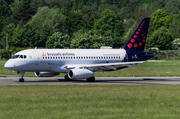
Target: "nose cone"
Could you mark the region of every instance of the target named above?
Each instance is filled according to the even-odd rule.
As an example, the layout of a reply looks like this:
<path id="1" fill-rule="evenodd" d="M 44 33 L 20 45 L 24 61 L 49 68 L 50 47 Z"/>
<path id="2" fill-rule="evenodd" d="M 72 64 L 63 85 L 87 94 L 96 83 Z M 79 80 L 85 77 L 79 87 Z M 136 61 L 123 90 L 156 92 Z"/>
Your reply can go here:
<path id="1" fill-rule="evenodd" d="M 8 60 L 4 65 L 5 68 L 11 70 L 13 70 L 14 66 L 11 62 L 11 61 Z"/>

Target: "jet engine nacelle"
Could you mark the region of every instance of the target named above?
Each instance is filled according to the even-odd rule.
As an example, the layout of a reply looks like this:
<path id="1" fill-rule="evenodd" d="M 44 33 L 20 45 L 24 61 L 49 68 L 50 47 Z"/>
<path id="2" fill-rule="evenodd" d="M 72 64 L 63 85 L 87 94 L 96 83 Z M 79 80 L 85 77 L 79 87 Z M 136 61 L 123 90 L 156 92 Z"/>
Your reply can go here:
<path id="1" fill-rule="evenodd" d="M 71 79 L 84 79 L 94 77 L 94 72 L 91 71 L 87 69 L 72 69 L 68 71 L 68 77 Z"/>
<path id="2" fill-rule="evenodd" d="M 52 77 L 60 74 L 61 73 L 51 72 L 34 72 L 35 76 L 40 77 Z"/>

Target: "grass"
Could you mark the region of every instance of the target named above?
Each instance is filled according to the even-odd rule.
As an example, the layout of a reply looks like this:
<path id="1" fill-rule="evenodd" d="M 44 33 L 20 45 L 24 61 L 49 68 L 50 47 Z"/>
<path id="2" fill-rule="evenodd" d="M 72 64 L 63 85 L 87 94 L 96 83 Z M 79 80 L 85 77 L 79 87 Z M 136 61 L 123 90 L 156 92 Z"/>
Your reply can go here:
<path id="1" fill-rule="evenodd" d="M 135 65 L 134 67 L 130 68 L 123 69 L 118 71 L 107 72 L 101 73 L 103 72 L 95 72 L 95 77 L 134 77 L 142 77 L 146 76 L 151 77 L 156 76 L 180 76 L 180 60 L 158 60 L 154 62 L 148 62 L 141 64 Z M 0 60 L 0 74 L 11 75 L 20 75 L 15 72 L 8 70 L 4 68 L 4 63 L 5 65 L 6 60 Z M 25 76 L 28 77 L 33 77 L 35 76 L 33 72 L 26 72 Z M 61 73 L 58 77 L 64 77 L 65 74 Z"/>
<path id="2" fill-rule="evenodd" d="M 52 119 L 70 118 L 75 119 L 93 119 L 91 118 L 107 119 L 111 118 L 112 119 L 122 118 L 129 119 L 135 118 L 142 119 L 146 118 L 147 119 L 157 118 L 161 119 L 168 118 L 179 118 L 180 114 L 179 112 L 180 108 L 180 85 L 28 85 L 24 86 L 22 85 L 20 86 L 0 86 L 0 96 L 1 94 L 0 103 L 0 115 L 1 119 L 13 118 L 14 119 L 33 119 L 35 118 Z"/>

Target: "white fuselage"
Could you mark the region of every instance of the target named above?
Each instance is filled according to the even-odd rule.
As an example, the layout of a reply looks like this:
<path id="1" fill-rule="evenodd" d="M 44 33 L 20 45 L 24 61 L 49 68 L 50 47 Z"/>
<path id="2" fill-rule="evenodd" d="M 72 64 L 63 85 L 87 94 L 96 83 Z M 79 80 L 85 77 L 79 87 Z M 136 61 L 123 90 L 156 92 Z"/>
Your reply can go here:
<path id="1" fill-rule="evenodd" d="M 83 65 L 92 64 L 111 63 L 122 62 L 124 59 L 126 55 L 126 51 L 123 49 L 31 49 L 29 50 L 24 50 L 19 52 L 14 55 L 17 56 L 21 56 L 22 54 L 22 58 L 18 57 L 19 58 L 12 58 L 7 61 L 5 65 L 6 68 L 12 70 L 16 71 L 35 72 L 43 71 L 54 72 L 64 72 L 64 73 L 68 72 L 68 69 L 63 66 L 68 65 Z"/>

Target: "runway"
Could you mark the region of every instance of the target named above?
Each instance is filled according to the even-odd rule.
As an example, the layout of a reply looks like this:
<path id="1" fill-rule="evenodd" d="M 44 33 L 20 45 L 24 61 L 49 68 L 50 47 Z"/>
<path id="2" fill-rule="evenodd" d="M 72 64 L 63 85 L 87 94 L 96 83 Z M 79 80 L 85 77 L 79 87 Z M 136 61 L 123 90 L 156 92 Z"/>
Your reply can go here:
<path id="1" fill-rule="evenodd" d="M 50 77 L 46 78 L 34 77 L 24 77 L 25 81 L 26 82 L 19 82 L 19 76 L 8 76 L 4 78 L 0 78 L 0 85 L 85 85 L 90 84 L 94 85 L 95 84 L 99 85 L 104 84 L 113 84 L 117 85 L 126 84 L 132 85 L 145 84 L 180 84 L 180 77 L 96 77 L 96 81 L 94 82 L 86 82 L 86 80 L 85 79 L 69 81 L 65 81 L 63 77 Z"/>

